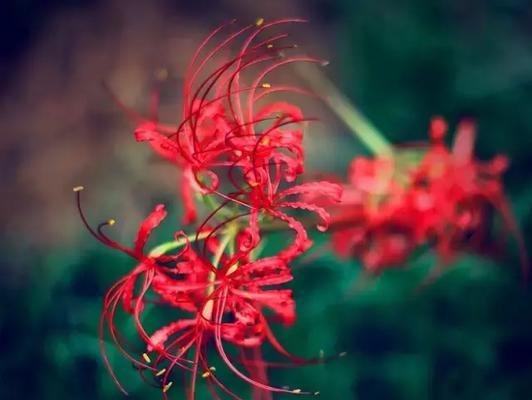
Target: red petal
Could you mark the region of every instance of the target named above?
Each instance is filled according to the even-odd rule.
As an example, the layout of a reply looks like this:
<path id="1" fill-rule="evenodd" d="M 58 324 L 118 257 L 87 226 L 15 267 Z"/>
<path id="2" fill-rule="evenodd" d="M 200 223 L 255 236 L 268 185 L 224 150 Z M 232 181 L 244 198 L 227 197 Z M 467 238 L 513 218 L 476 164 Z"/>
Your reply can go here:
<path id="1" fill-rule="evenodd" d="M 317 182 L 310 182 L 295 186 L 285 190 L 279 194 L 279 198 L 283 198 L 287 196 L 296 194 L 301 195 L 319 195 L 331 198 L 333 200 L 338 202 L 341 198 L 343 189 L 341 185 L 333 183 L 326 181 L 319 181 Z"/>
<path id="2" fill-rule="evenodd" d="M 276 217 L 284 221 L 288 224 L 290 228 L 294 230 L 296 234 L 296 236 L 292 244 L 278 254 L 278 257 L 284 261 L 288 262 L 292 260 L 301 254 L 308 249 L 312 245 L 312 241 L 308 237 L 308 235 L 302 223 L 291 217 L 282 212 L 278 211 L 270 210 L 271 214 Z"/>
<path id="3" fill-rule="evenodd" d="M 158 330 L 150 336 L 149 341 L 147 348 L 148 351 L 159 350 L 164 349 L 164 345 L 168 340 L 170 336 L 182 330 L 195 325 L 198 321 L 194 319 L 190 320 L 186 319 L 174 322 Z"/>
<path id="4" fill-rule="evenodd" d="M 243 285 L 257 287 L 283 284 L 292 280 L 293 278 L 291 273 L 285 261 L 278 257 L 267 257 L 241 266 L 236 272 L 231 275 L 231 278 L 237 280 L 243 284 Z"/>
<path id="5" fill-rule="evenodd" d="M 143 253 L 143 249 L 153 229 L 157 227 L 165 217 L 166 217 L 167 213 L 163 204 L 160 204 L 155 207 L 155 209 L 143 222 L 140 227 L 135 240 L 134 244 L 135 250 L 139 255 Z"/>
<path id="6" fill-rule="evenodd" d="M 144 272 L 146 268 L 146 264 L 141 263 L 128 275 L 127 279 L 124 283 L 122 288 L 123 292 L 121 296 L 122 306 L 127 313 L 132 314 L 134 313 L 134 308 L 132 305 L 134 298 L 134 292 L 137 279 L 138 275 Z"/>
<path id="7" fill-rule="evenodd" d="M 273 310 L 281 319 L 284 324 L 292 324 L 295 320 L 296 316 L 295 311 L 295 303 L 292 297 L 292 290 L 287 289 L 260 291 L 246 291 L 235 289 L 231 292 L 236 295 L 256 301 Z"/>
<path id="8" fill-rule="evenodd" d="M 474 153 L 474 146 L 476 130 L 476 126 L 472 120 L 467 119 L 460 122 L 457 128 L 457 132 L 454 141 L 452 150 L 454 161 L 459 165 L 467 164 L 473 161 Z"/>
<path id="9" fill-rule="evenodd" d="M 245 229 L 242 233 L 238 235 L 237 240 L 238 248 L 240 252 L 247 253 L 254 249 L 260 241 L 260 237 L 258 221 L 258 212 L 254 209 L 250 214 L 249 227 Z"/>
<path id="10" fill-rule="evenodd" d="M 187 225 L 193 223 L 197 219 L 196 205 L 195 205 L 192 193 L 192 181 L 194 178 L 192 172 L 189 168 L 186 168 L 183 173 L 180 183 L 181 199 L 182 197 L 184 211 L 183 220 L 183 224 Z"/>
<path id="11" fill-rule="evenodd" d="M 290 208 L 306 210 L 311 211 L 319 215 L 322 221 L 323 222 L 317 225 L 317 229 L 322 232 L 326 231 L 328 228 L 330 220 L 330 216 L 328 212 L 324 208 L 320 207 L 310 204 L 302 202 L 284 202 L 275 204 L 280 207 L 290 207 Z"/>
<path id="12" fill-rule="evenodd" d="M 135 131 L 135 137 L 138 142 L 148 141 L 153 150 L 158 154 L 169 161 L 177 163 L 180 159 L 179 149 L 176 143 L 157 131 L 157 125 L 153 122 L 145 122 L 138 127 Z"/>

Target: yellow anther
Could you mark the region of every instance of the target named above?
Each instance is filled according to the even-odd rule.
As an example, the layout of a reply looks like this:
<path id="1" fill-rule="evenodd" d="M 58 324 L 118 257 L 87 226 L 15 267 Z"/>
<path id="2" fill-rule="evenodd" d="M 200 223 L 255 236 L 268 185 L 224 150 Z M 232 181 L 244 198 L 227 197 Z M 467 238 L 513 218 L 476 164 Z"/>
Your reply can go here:
<path id="1" fill-rule="evenodd" d="M 271 88 L 271 84 L 269 83 L 262 83 L 262 88 Z"/>
<path id="2" fill-rule="evenodd" d="M 163 386 L 163 390 L 162 388 L 163 393 L 165 393 L 170 389 L 173 384 L 173 382 L 171 381 L 169 382 Z"/>
<path id="3" fill-rule="evenodd" d="M 73 189 L 74 192 L 79 192 L 83 190 L 84 190 L 84 186 L 75 186 Z"/>
<path id="4" fill-rule="evenodd" d="M 264 22 L 264 18 L 260 17 L 261 18 L 257 18 L 255 22 L 256 27 L 257 26 L 261 26 Z"/>
<path id="5" fill-rule="evenodd" d="M 201 376 L 203 377 L 201 378 L 207 378 L 212 375 L 211 372 L 215 372 L 216 370 L 217 369 L 213 366 L 211 366 L 208 371 L 204 372 Z"/>
<path id="6" fill-rule="evenodd" d="M 228 270 L 226 274 L 226 276 L 230 275 L 235 272 L 238 268 L 238 263 L 235 263 L 235 264 L 231 266 Z"/>
<path id="7" fill-rule="evenodd" d="M 271 44 L 271 43 L 267 45 L 267 48 L 270 49 L 274 47 L 273 44 Z"/>
<path id="8" fill-rule="evenodd" d="M 292 393 L 298 394 L 301 393 L 302 390 L 300 389 L 295 389 L 291 391 L 293 392 Z"/>
<path id="9" fill-rule="evenodd" d="M 160 370 L 154 375 L 157 377 L 158 377 L 162 375 L 166 372 L 166 368 L 164 368 Z"/>
<path id="10" fill-rule="evenodd" d="M 211 319 L 214 306 L 214 302 L 212 299 L 208 299 L 205 303 L 202 310 L 202 315 L 206 320 L 210 320 Z"/>
<path id="11" fill-rule="evenodd" d="M 264 137 L 260 140 L 260 144 L 264 145 L 266 146 L 270 144 L 270 138 L 266 136 Z"/>
<path id="12" fill-rule="evenodd" d="M 114 219 L 109 219 L 107 222 L 108 225 L 113 226 L 116 222 L 116 220 Z"/>
<path id="13" fill-rule="evenodd" d="M 151 363 L 151 360 L 147 353 L 143 353 L 142 356 L 146 363 Z"/>

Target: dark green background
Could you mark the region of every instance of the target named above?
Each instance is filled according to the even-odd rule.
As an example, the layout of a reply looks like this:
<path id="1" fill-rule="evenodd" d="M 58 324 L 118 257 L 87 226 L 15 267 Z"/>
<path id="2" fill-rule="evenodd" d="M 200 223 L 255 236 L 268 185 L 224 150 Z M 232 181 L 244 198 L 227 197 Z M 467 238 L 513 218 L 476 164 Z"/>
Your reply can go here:
<path id="1" fill-rule="evenodd" d="M 426 251 L 415 255 L 406 269 L 390 271 L 374 281 L 361 277 L 359 263 L 341 261 L 328 254 L 303 266 L 294 266 L 298 321 L 295 327 L 278 333 L 288 348 L 304 356 L 315 356 L 322 348 L 327 355 L 347 351 L 347 356 L 324 365 L 271 372 L 275 384 L 320 391 L 324 399 L 396 400 L 427 399 L 532 399 L 532 290 L 524 288 L 514 244 L 510 237 L 507 254 L 497 262 L 465 254 L 437 282 L 418 293 L 416 288 L 436 258 Z M 332 35 L 334 81 L 393 142 L 424 140 L 429 118 L 437 113 L 446 116 L 453 126 L 461 116 L 473 116 L 479 124 L 477 151 L 482 159 L 503 152 L 511 157 L 511 168 L 506 176 L 507 188 L 528 244 L 531 240 L 532 164 L 532 5 L 527 0 L 450 1 L 402 0 L 352 1 L 313 1 L 301 3 L 316 26 Z M 87 234 L 77 247 L 41 246 L 7 230 L 2 231 L 0 334 L 0 399 L 117 399 L 122 397 L 103 368 L 96 335 L 102 295 L 113 281 L 132 266 L 131 261 L 91 241 Z M 19 60 L 30 51 L 49 19 L 65 8 L 91 9 L 101 2 L 49 2 L 48 6 L 29 1 L 6 3 L 2 16 L 3 80 L 15 75 Z M 143 385 L 127 362 L 113 359 L 134 399 L 156 399 L 160 393 Z M 174 7 L 194 19 L 209 18 L 214 26 L 223 19 L 217 13 L 217 1 L 196 1 L 194 6 Z M 230 385 L 248 398 L 246 386 L 227 373 L 221 372 Z M 361 151 L 358 143 L 340 128 L 340 133 L 351 147 L 353 156 Z M 157 237 L 168 237 L 175 228 L 167 222 Z M 221 16 L 231 15 L 231 2 L 223 2 Z M 177 385 L 171 390 L 176 400 L 184 397 Z M 199 399 L 209 399 L 203 387 Z M 39 230 L 39 220 L 34 221 L 34 229 Z"/>

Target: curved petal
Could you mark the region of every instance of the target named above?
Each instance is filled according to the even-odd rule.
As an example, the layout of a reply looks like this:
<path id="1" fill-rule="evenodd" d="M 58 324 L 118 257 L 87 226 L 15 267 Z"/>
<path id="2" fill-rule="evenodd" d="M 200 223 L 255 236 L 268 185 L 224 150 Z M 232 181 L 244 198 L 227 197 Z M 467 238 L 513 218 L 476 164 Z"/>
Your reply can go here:
<path id="1" fill-rule="evenodd" d="M 314 212 L 314 213 L 318 214 L 322 221 L 321 223 L 317 224 L 317 229 L 322 232 L 327 231 L 330 221 L 330 216 L 328 212 L 324 208 L 310 204 L 302 202 L 284 202 L 280 203 L 277 203 L 277 206 L 282 207 L 288 207 L 296 209 L 300 209 Z"/>
<path id="2" fill-rule="evenodd" d="M 245 291 L 233 288 L 232 293 L 240 297 L 249 299 L 257 302 L 271 309 L 281 320 L 284 324 L 289 325 L 293 323 L 296 319 L 295 308 L 295 302 L 292 297 L 292 290 L 288 289 L 276 289 L 261 291 Z"/>
<path id="3" fill-rule="evenodd" d="M 308 238 L 308 235 L 302 223 L 282 212 L 273 210 L 270 210 L 270 213 L 275 217 L 287 223 L 290 228 L 296 232 L 296 236 L 292 244 L 282 251 L 277 255 L 282 261 L 288 262 L 292 260 L 310 248 L 313 242 Z"/>
<path id="4" fill-rule="evenodd" d="M 231 278 L 246 286 L 258 287 L 282 284 L 291 281 L 293 277 L 285 261 L 278 257 L 274 256 L 275 257 L 266 257 L 240 266 L 236 272 L 231 275 Z M 246 296 L 244 291 L 242 295 Z"/>
<path id="5" fill-rule="evenodd" d="M 469 119 L 465 119 L 459 122 L 453 144 L 452 153 L 454 162 L 458 165 L 464 165 L 473 161 L 474 154 L 474 146 L 476 131 L 475 123 Z"/>
<path id="6" fill-rule="evenodd" d="M 163 350 L 165 344 L 171 336 L 180 331 L 195 325 L 198 321 L 194 319 L 184 319 L 169 324 L 160 329 L 155 332 L 150 336 L 149 341 L 147 348 L 148 351 L 159 350 Z"/>
<path id="7" fill-rule="evenodd" d="M 180 190 L 181 198 L 183 202 L 183 209 L 184 213 L 182 221 L 183 221 L 183 224 L 187 225 L 196 221 L 197 215 L 196 207 L 192 193 L 193 188 L 194 178 L 193 174 L 190 168 L 185 168 L 182 176 L 180 182 Z"/>
<path id="8" fill-rule="evenodd" d="M 142 223 L 137 234 L 134 244 L 135 252 L 140 255 L 143 251 L 145 245 L 151 233 L 162 221 L 166 217 L 167 213 L 163 204 L 160 204 L 155 207 L 155 209 Z"/>
<path id="9" fill-rule="evenodd" d="M 315 182 L 311 182 L 305 183 L 291 187 L 283 191 L 279 194 L 278 198 L 283 198 L 292 195 L 317 195 L 329 197 L 332 200 L 339 202 L 342 196 L 343 189 L 341 185 L 334 183 L 326 181 L 319 181 Z"/>
<path id="10" fill-rule="evenodd" d="M 255 209 L 250 214 L 249 222 L 249 226 L 242 232 L 238 235 L 237 239 L 237 243 L 239 251 L 244 253 L 248 253 L 252 250 L 259 244 L 260 240 L 260 235 L 258 221 L 258 213 Z"/>
<path id="11" fill-rule="evenodd" d="M 137 141 L 142 142 L 147 141 L 155 152 L 159 155 L 168 160 L 175 163 L 180 163 L 180 156 L 179 149 L 176 143 L 159 132 L 158 132 L 156 123 L 150 121 L 142 124 L 136 129 L 134 133 Z"/>

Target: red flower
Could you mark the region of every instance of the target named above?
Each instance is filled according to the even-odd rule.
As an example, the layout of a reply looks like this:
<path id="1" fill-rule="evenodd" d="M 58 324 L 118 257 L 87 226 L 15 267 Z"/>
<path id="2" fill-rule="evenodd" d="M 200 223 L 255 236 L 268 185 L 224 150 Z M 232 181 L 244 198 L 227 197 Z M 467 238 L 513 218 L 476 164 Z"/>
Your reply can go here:
<path id="1" fill-rule="evenodd" d="M 234 360 L 226 351 L 224 341 L 242 348 L 258 349 L 266 339 L 281 353 L 300 363 L 306 361 L 290 355 L 276 340 L 262 311 L 264 307 L 270 309 L 275 315 L 270 318 L 289 325 L 295 320 L 295 311 L 291 291 L 287 289 L 273 289 L 269 287 L 284 284 L 292 279 L 290 271 L 282 260 L 274 257 L 255 261 L 241 266 L 228 264 L 214 270 L 204 263 L 177 263 L 175 269 L 158 268 L 151 287 L 154 293 L 158 294 L 164 303 L 192 313 L 189 317 L 184 317 L 161 328 L 145 338 L 148 354 L 143 357 L 153 361 L 144 367 L 149 369 L 161 377 L 161 387 L 168 388 L 171 383 L 170 378 L 175 367 L 190 371 L 192 375 L 189 391 L 189 398 L 194 398 L 196 380 L 199 373 L 212 382 L 213 397 L 216 387 L 237 398 L 216 376 L 215 372 L 208 367 L 206 345 L 212 337 L 220 355 L 226 364 L 234 373 L 257 389 L 274 392 L 300 393 L 297 391 L 274 387 L 267 384 L 265 379 L 259 379 L 244 373 L 235 365 L 235 361 L 248 368 L 250 360 L 244 358 Z M 252 361 L 255 372 L 265 370 L 266 364 L 260 357 Z M 189 246 L 184 254 L 194 251 Z M 186 256 L 191 260 L 197 256 Z"/>
<path id="2" fill-rule="evenodd" d="M 118 348 L 139 370 L 144 375 L 147 370 L 160 382 L 164 395 L 172 384 L 171 377 L 175 367 L 192 372 L 192 379 L 189 388 L 189 399 L 194 398 L 196 380 L 199 373 L 207 380 L 216 399 L 216 387 L 238 399 L 216 376 L 209 366 L 205 347 L 212 337 L 221 357 L 232 371 L 255 388 L 257 399 L 262 398 L 264 392 L 305 393 L 299 390 L 273 387 L 266 382 L 265 373 L 268 363 L 263 361 L 258 350 L 266 340 L 282 354 L 297 363 L 310 362 L 289 354 L 279 343 L 270 329 L 270 323 L 274 321 L 289 325 L 295 321 L 295 306 L 291 290 L 272 288 L 292 281 L 292 275 L 285 261 L 279 257 L 270 257 L 241 264 L 236 259 L 222 254 L 218 268 L 196 254 L 188 242 L 177 255 L 144 255 L 144 247 L 153 229 L 157 227 L 167 214 L 162 204 L 158 206 L 140 226 L 133 248 L 128 248 L 113 241 L 103 232 L 102 227 L 114 224 L 110 221 L 94 229 L 89 225 L 81 208 L 78 191 L 78 204 L 82 218 L 88 229 L 98 240 L 131 256 L 139 263 L 134 269 L 116 282 L 104 296 L 104 306 L 100 327 L 101 344 L 106 364 L 114 380 L 123 392 L 127 393 L 118 380 L 107 358 L 104 346 L 104 329 L 106 324 L 112 339 Z M 181 310 L 187 314 L 150 334 L 146 331 L 142 316 L 149 292 L 159 297 L 149 302 L 161 303 Z M 120 303 L 125 312 L 132 316 L 139 336 L 146 344 L 146 352 L 140 357 L 134 354 L 128 342 L 115 326 L 115 317 Z M 235 359 L 228 355 L 223 342 L 231 343 L 241 349 L 255 349 L 251 358 L 242 353 L 240 358 Z M 220 243 L 211 238 L 211 251 L 218 252 Z M 273 314 L 267 318 L 262 311 L 267 307 Z M 241 364 L 250 374 L 243 373 L 235 362 Z"/>
<path id="3" fill-rule="evenodd" d="M 370 159 L 359 157 L 352 161 L 349 171 L 349 184 L 344 186 L 344 190 L 340 205 L 337 209 L 332 219 L 335 228 L 332 234 L 332 244 L 337 253 L 345 257 L 351 255 L 360 258 L 366 269 L 375 273 L 388 266 L 399 265 L 405 262 L 418 242 L 423 238 L 423 234 L 416 231 L 412 221 L 416 219 L 417 210 L 406 199 L 406 192 L 397 173 L 396 162 L 391 159 L 382 158 Z"/>
<path id="4" fill-rule="evenodd" d="M 456 252 L 462 250 L 480 251 L 490 233 L 489 214 L 491 209 L 499 210 L 507 227 L 515 236 L 521 248 L 522 263 L 526 274 L 528 262 L 522 240 L 504 193 L 501 176 L 507 165 L 507 159 L 500 155 L 488 162 L 482 162 L 475 159 L 473 154 L 475 127 L 471 121 L 465 120 L 459 124 L 452 149 L 448 148 L 443 141 L 448 127 L 444 120 L 438 118 L 432 121 L 431 132 L 432 144 L 424 146 L 398 148 L 395 159 L 374 159 L 356 158 L 351 164 L 349 183 L 344 189 L 341 209 L 334 218 L 334 224 L 349 225 L 333 233 L 333 246 L 342 255 L 353 254 L 361 259 L 366 268 L 372 271 L 405 263 L 413 250 L 420 245 L 434 243 L 441 260 L 446 264 L 452 260 Z M 401 154 L 410 155 L 410 159 Z"/>
<path id="5" fill-rule="evenodd" d="M 319 63 L 323 61 L 307 56 L 287 56 L 285 52 L 296 47 L 278 44 L 287 34 L 277 34 L 264 39 L 257 39 L 261 34 L 276 26 L 303 21 L 298 19 L 286 19 L 265 23 L 249 25 L 229 35 L 208 49 L 215 37 L 227 24 L 217 29 L 206 38 L 194 55 L 185 76 L 182 123 L 174 128 L 162 125 L 155 120 L 142 122 L 135 132 L 137 140 L 149 142 L 155 152 L 184 169 L 181 189 L 185 210 L 185 222 L 192 222 L 196 216 L 191 190 L 204 194 L 218 191 L 219 177 L 215 169 L 222 167 L 229 168 L 229 176 L 233 179 L 237 168 L 245 177 L 248 182 L 264 180 L 270 165 L 284 165 L 283 176 L 288 181 L 293 181 L 303 170 L 302 129 L 293 126 L 305 121 L 298 107 L 285 102 L 263 103 L 271 94 L 282 92 L 308 93 L 303 89 L 288 85 L 273 85 L 264 81 L 269 75 L 285 65 L 297 62 L 310 62 Z M 220 60 L 221 54 L 230 45 L 240 38 L 244 40 L 237 55 L 227 61 Z M 251 84 L 245 87 L 241 80 L 241 75 L 251 75 L 247 77 Z M 260 124 L 260 133 L 255 131 Z"/>
<path id="6" fill-rule="evenodd" d="M 270 392 L 303 393 L 299 390 L 294 390 L 274 387 L 267 384 L 265 378 L 259 379 L 244 373 L 235 364 L 235 360 L 248 369 L 254 366 L 252 375 L 264 375 L 267 364 L 260 358 L 260 353 L 254 352 L 255 356 L 251 361 L 244 357 L 236 360 L 229 356 L 225 349 L 224 341 L 230 342 L 242 349 L 259 349 L 266 339 L 281 353 L 297 363 L 305 363 L 309 361 L 291 355 L 280 345 L 269 327 L 269 323 L 262 310 L 265 306 L 275 313 L 271 319 L 290 325 L 295 319 L 294 301 L 290 290 L 264 288 L 284 284 L 292 279 L 291 273 L 284 262 L 275 256 L 239 266 L 229 263 L 218 268 L 213 283 L 215 288 L 202 302 L 197 315 L 195 328 L 189 328 L 194 332 L 195 342 L 190 341 L 186 344 L 179 344 L 185 352 L 195 345 L 195 360 L 204 360 L 201 365 L 193 363 L 193 375 L 190 393 L 193 398 L 194 384 L 198 368 L 205 369 L 207 362 L 204 347 L 209 337 L 213 337 L 218 352 L 226 364 L 234 373 L 257 389 Z M 162 329 L 163 335 L 158 332 L 154 336 L 165 336 L 166 342 L 175 343 L 170 337 L 183 329 L 183 324 L 172 324 Z M 215 379 L 214 383 L 223 390 L 228 391 L 215 377 L 213 372 L 207 372 L 207 377 Z M 233 322 L 224 322 L 228 318 Z"/>
<path id="7" fill-rule="evenodd" d="M 476 128 L 472 121 L 464 120 L 458 126 L 452 149 L 447 149 L 435 131 L 436 120 L 432 126 L 433 144 L 422 161 L 414 178 L 414 182 L 428 182 L 430 193 L 434 201 L 434 208 L 441 217 L 433 222 L 431 234 L 437 238 L 437 250 L 444 261 L 449 261 L 457 250 L 483 250 L 491 230 L 489 216 L 491 210 L 498 211 L 502 217 L 506 227 L 514 236 L 519 244 L 523 271 L 526 278 L 528 266 L 526 251 L 520 231 L 512 213 L 503 188 L 502 175 L 508 164 L 507 158 L 500 155 L 487 162 L 476 160 L 474 156 L 474 144 Z"/>
<path id="8" fill-rule="evenodd" d="M 215 37 L 225 26 L 216 29 L 200 46 L 192 58 L 185 79 L 182 123 L 169 135 L 169 130 L 155 122 L 142 123 L 136 132 L 137 140 L 148 141 L 156 152 L 183 168 L 182 191 L 186 222 L 191 222 L 196 217 L 191 191 L 219 196 L 225 201 L 203 224 L 207 224 L 217 211 L 227 206 L 242 206 L 249 210 L 250 225 L 246 232 L 246 246 L 250 249 L 256 246 L 259 240 L 259 214 L 272 216 L 288 224 L 296 233 L 296 241 L 279 256 L 288 262 L 312 245 L 303 225 L 283 212 L 281 208 L 296 208 L 317 212 L 324 222 L 318 228 L 326 228 L 328 216 L 324 209 L 308 202 L 284 199 L 290 195 L 298 195 L 313 190 L 338 200 L 341 188 L 328 183 L 316 183 L 293 187 L 284 191 L 280 190 L 281 185 L 292 182 L 304 171 L 303 133 L 301 123 L 309 120 L 298 107 L 285 101 L 265 102 L 270 95 L 279 92 L 310 93 L 300 88 L 287 85 L 273 85 L 264 80 L 272 73 L 285 65 L 297 62 L 321 63 L 321 60 L 306 56 L 287 56 L 287 51 L 296 48 L 279 43 L 288 35 L 280 34 L 258 40 L 261 34 L 276 26 L 302 21 L 295 19 L 286 19 L 244 27 L 209 47 Z M 246 34 L 238 54 L 228 61 L 218 61 L 217 58 L 224 49 Z M 219 191 L 219 171 L 225 169 L 233 188 L 233 192 Z M 241 79 L 245 74 L 250 82 L 250 86 L 243 86 Z M 198 77 L 207 75 L 202 82 Z M 242 255 L 248 251 L 243 247 Z"/>
<path id="9" fill-rule="evenodd" d="M 339 201 L 342 186 L 326 182 L 315 182 L 293 185 L 294 180 L 304 171 L 303 123 L 313 119 L 305 117 L 299 107 L 285 101 L 267 101 L 273 93 L 288 92 L 313 95 L 300 88 L 288 85 L 273 85 L 264 80 L 280 68 L 295 62 L 323 62 L 309 56 L 287 56 L 296 46 L 279 43 L 288 35 L 279 34 L 260 39 L 260 35 L 277 26 L 302 20 L 288 19 L 265 23 L 261 18 L 256 24 L 245 27 L 216 42 L 215 38 L 227 25 L 218 28 L 208 36 L 195 53 L 187 71 L 184 85 L 182 122 L 176 127 L 164 125 L 155 117 L 148 120 L 142 118 L 134 133 L 138 141 L 147 141 L 155 152 L 181 169 L 181 194 L 185 210 L 184 220 L 187 224 L 197 219 L 193 194 L 200 194 L 211 212 L 199 227 L 193 246 L 181 231 L 177 236 L 184 246 L 177 255 L 144 254 L 144 246 L 151 232 L 167 216 L 162 204 L 142 223 L 133 248 L 125 247 L 108 238 L 102 230 L 104 224 L 93 230 L 80 209 L 83 220 L 90 232 L 103 243 L 126 253 L 139 263 L 136 267 L 112 286 L 105 297 L 101 325 L 103 352 L 103 330 L 106 323 L 111 337 L 122 353 L 133 362 L 145 379 L 146 372 L 161 385 L 165 397 L 175 370 L 179 369 L 192 374 L 187 397 L 193 400 L 198 373 L 205 377 L 214 398 L 218 398 L 216 391 L 221 390 L 233 398 L 239 398 L 220 381 L 208 363 L 206 345 L 212 339 L 219 354 L 230 370 L 253 387 L 253 397 L 258 400 L 271 399 L 271 392 L 299 393 L 303 391 L 274 387 L 267 383 L 266 370 L 270 364 L 262 360 L 260 349 L 266 341 L 293 363 L 309 362 L 287 352 L 273 335 L 270 324 L 276 322 L 290 326 L 297 316 L 291 290 L 281 286 L 293 279 L 287 264 L 310 247 L 312 243 L 302 222 L 286 213 L 286 209 L 309 210 L 320 216 L 319 231 L 327 229 L 329 214 L 313 200 L 304 199 L 309 196 Z M 255 259 L 263 228 L 271 219 L 288 227 L 296 233 L 293 242 L 275 256 Z M 115 326 L 115 316 L 119 305 L 133 318 L 138 335 L 144 343 L 146 352 L 139 358 Z M 175 316 L 172 322 L 149 333 L 144 324 L 144 307 L 148 302 L 172 308 Z M 221 60 L 222 53 L 239 39 L 243 41 L 237 54 L 227 61 Z M 240 357 L 230 356 L 226 349 L 229 344 L 240 351 Z M 124 392 L 106 357 L 105 361 L 114 379 Z M 225 183 L 221 178 L 224 171 L 227 177 Z"/>
<path id="10" fill-rule="evenodd" d="M 321 230 L 327 225 L 328 216 L 324 209 L 308 202 L 284 199 L 290 195 L 298 195 L 313 190 L 335 199 L 339 198 L 340 187 L 327 183 L 304 184 L 283 191 L 279 188 L 284 184 L 293 182 L 304 170 L 303 133 L 301 123 L 308 120 L 297 106 L 285 101 L 265 102 L 270 95 L 279 92 L 309 93 L 301 88 L 285 85 L 273 85 L 264 80 L 272 73 L 285 65 L 297 62 L 321 63 L 321 60 L 306 56 L 287 56 L 287 51 L 296 48 L 278 43 L 288 35 L 281 34 L 258 40 L 259 35 L 275 26 L 301 21 L 293 18 L 248 26 L 231 34 L 207 50 L 214 38 L 225 26 L 218 28 L 202 43 L 194 55 L 187 72 L 184 87 L 184 102 L 182 122 L 172 135 L 167 135 L 154 124 L 143 124 L 137 131 L 137 140 L 147 140 L 159 154 L 183 167 L 182 191 L 188 223 L 195 214 L 190 190 L 205 194 L 216 194 L 225 200 L 219 209 L 228 206 L 242 206 L 249 210 L 250 225 L 246 232 L 246 246 L 250 249 L 256 246 L 260 238 L 259 229 L 259 214 L 272 216 L 285 222 L 297 233 L 293 244 L 279 256 L 288 262 L 312 245 L 303 225 L 283 212 L 281 208 L 296 208 L 317 212 L 324 222 L 318 226 Z M 225 48 L 243 35 L 247 35 L 237 55 L 228 61 L 217 63 L 216 58 Z M 234 191 L 219 191 L 219 171 L 225 169 Z M 251 85 L 243 87 L 241 81 L 243 75 L 247 75 Z M 206 72 L 206 65 L 214 63 L 211 73 Z M 207 76 L 202 82 L 197 82 L 203 73 Z M 247 250 L 243 248 L 241 253 L 246 254 Z M 213 214 L 203 224 L 208 223 Z"/>
<path id="11" fill-rule="evenodd" d="M 100 323 L 100 342 L 106 365 L 116 383 L 123 392 L 128 394 L 118 381 L 106 355 L 103 336 L 106 322 L 113 341 L 121 352 L 136 365 L 142 368 L 147 367 L 146 363 L 131 355 L 122 340 L 122 334 L 115 328 L 114 319 L 117 306 L 120 302 L 124 310 L 128 313 L 133 315 L 140 335 L 145 340 L 149 339 L 140 322 L 140 316 L 144 307 L 144 298 L 156 272 L 160 268 L 158 263 L 165 263 L 179 258 L 179 256 L 160 256 L 154 257 L 144 254 L 144 247 L 153 229 L 157 227 L 166 216 L 164 205 L 158 205 L 155 209 L 141 225 L 138 232 L 132 249 L 121 245 L 109 238 L 103 231 L 104 226 L 114 225 L 115 221 L 110 220 L 93 229 L 86 219 L 81 206 L 80 197 L 81 187 L 76 187 L 78 209 L 82 219 L 89 232 L 97 239 L 106 245 L 119 250 L 134 258 L 139 264 L 130 272 L 116 282 L 109 290 L 104 297 L 104 304 L 102 316 Z M 141 292 L 135 295 L 135 289 L 137 282 L 142 277 Z"/>

